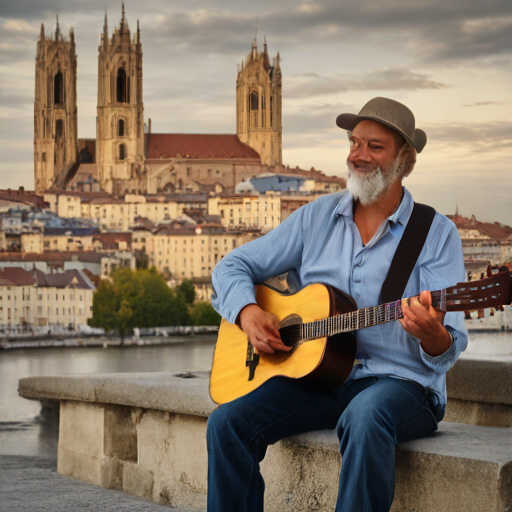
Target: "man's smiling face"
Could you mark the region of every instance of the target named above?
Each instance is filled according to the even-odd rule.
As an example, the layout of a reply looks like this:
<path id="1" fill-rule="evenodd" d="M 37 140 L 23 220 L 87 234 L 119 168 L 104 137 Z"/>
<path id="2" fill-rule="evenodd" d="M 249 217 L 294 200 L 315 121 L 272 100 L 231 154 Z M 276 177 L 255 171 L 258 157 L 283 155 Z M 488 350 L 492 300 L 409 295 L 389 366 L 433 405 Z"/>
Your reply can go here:
<path id="1" fill-rule="evenodd" d="M 347 182 L 347 187 L 355 199 L 360 201 L 364 205 L 370 204 L 381 197 L 401 177 L 401 152 L 396 143 L 396 138 L 391 129 L 377 122 L 369 120 L 364 120 L 357 124 L 350 135 L 350 150 L 347 162 L 349 178 Z"/>

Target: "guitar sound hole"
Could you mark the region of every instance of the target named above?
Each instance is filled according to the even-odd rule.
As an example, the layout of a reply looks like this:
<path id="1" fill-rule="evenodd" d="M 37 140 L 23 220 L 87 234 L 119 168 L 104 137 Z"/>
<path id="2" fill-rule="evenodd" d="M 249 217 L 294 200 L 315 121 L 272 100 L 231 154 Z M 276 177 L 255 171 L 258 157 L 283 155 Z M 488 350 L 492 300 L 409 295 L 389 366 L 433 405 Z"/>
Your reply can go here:
<path id="1" fill-rule="evenodd" d="M 284 344 L 289 347 L 294 347 L 298 344 L 301 339 L 300 333 L 301 329 L 301 324 L 297 325 L 290 325 L 282 327 L 279 330 L 281 337 Z"/>

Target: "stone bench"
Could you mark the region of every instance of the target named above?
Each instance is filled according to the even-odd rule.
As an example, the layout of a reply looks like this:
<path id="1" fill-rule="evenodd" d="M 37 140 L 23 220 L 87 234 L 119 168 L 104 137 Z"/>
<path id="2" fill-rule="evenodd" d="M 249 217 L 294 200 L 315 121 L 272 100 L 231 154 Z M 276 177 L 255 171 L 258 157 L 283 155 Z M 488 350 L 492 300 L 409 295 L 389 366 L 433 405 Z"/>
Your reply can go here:
<path id="1" fill-rule="evenodd" d="M 20 379 L 19 392 L 22 397 L 47 401 L 60 400 L 58 472 L 106 487 L 120 490 L 183 509 L 202 510 L 206 508 L 206 487 L 207 465 L 205 434 L 207 417 L 215 407 L 208 394 L 208 372 L 197 372 L 192 379 L 186 374 L 156 373 L 77 376 L 35 377 Z M 397 447 L 395 500 L 392 511 L 504 512 L 512 509 L 512 429 L 459 423 L 442 422 L 438 432 L 427 438 L 402 444 Z M 266 482 L 266 512 L 334 510 L 340 464 L 337 439 L 333 431 L 319 431 L 288 438 L 270 447 L 261 468 Z M 492 424 L 493 419 L 506 424 L 510 412 L 512 393 L 506 393 L 509 382 L 489 381 L 486 389 L 493 394 L 494 402 L 486 400 L 485 392 L 474 382 L 487 376 L 489 368 L 474 361 L 462 361 L 461 377 L 468 371 L 473 378 L 460 387 L 454 399 L 459 401 L 453 416 Z M 507 365 L 491 373 L 496 377 L 511 376 Z M 493 386 L 506 390 L 502 396 Z"/>

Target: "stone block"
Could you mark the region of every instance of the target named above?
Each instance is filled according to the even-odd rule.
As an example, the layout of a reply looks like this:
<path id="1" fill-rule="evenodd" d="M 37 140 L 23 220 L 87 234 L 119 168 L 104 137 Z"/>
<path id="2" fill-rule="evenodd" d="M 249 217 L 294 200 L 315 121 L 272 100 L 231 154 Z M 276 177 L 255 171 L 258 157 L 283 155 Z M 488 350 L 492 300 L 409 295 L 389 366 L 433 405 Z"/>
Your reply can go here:
<path id="1" fill-rule="evenodd" d="M 98 458 L 103 456 L 104 424 L 104 406 L 100 404 L 92 404 L 84 402 L 68 401 L 62 401 L 59 422 L 59 449 L 62 447 L 77 453 L 85 454 L 89 457 Z"/>
<path id="2" fill-rule="evenodd" d="M 206 449 L 206 418 L 149 411 L 143 417 L 137 427 L 138 439 L 138 460 L 141 467 L 152 472 L 154 476 L 153 499 L 159 503 L 177 506 L 181 508 L 204 509 L 206 505 L 207 458 Z"/>
<path id="3" fill-rule="evenodd" d="M 118 490 L 123 490 L 123 461 L 117 458 L 103 457 L 100 461 L 100 485 L 106 488 Z"/>
<path id="4" fill-rule="evenodd" d="M 446 376 L 447 388 L 448 397 L 462 400 L 486 403 L 507 404 L 512 405 L 512 360 L 497 361 L 473 359 L 467 358 L 461 358 L 457 362 L 448 372 Z"/>
<path id="5" fill-rule="evenodd" d="M 109 457 L 116 457 L 123 460 L 132 461 L 137 461 L 137 434 L 130 407 L 122 406 L 106 405 L 104 412 L 104 454 Z"/>
<path id="6" fill-rule="evenodd" d="M 122 490 L 128 493 L 151 500 L 153 499 L 153 486 L 154 484 L 153 473 L 141 467 L 137 464 L 132 462 L 125 462 L 122 463 L 124 467 L 123 472 Z"/>
<path id="7" fill-rule="evenodd" d="M 101 470 L 101 463 L 99 458 L 95 456 L 91 457 L 83 453 L 76 452 L 63 446 L 59 446 L 58 450 L 57 465 L 57 472 L 62 475 L 71 477 L 98 485 L 102 485 Z"/>
<path id="8" fill-rule="evenodd" d="M 327 442 L 309 445 L 296 443 L 288 439 L 269 447 L 265 458 L 261 464 L 262 474 L 265 480 L 266 487 L 265 494 L 265 511 L 272 512 L 329 511 L 335 508 L 341 459 L 337 446 L 337 439 L 333 438 L 331 433 L 323 432 L 316 435 L 326 437 Z"/>
<path id="9" fill-rule="evenodd" d="M 469 401 L 449 397 L 444 421 L 474 425 L 489 426 L 506 428 L 512 426 L 512 405 Z"/>

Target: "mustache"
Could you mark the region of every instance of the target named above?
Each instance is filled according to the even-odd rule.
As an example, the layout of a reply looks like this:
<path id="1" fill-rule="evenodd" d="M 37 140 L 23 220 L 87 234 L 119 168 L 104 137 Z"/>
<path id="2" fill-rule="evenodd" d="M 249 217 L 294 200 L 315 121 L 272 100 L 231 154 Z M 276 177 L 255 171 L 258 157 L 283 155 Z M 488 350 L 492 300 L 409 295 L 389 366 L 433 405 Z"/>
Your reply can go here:
<path id="1" fill-rule="evenodd" d="M 369 173 L 369 172 L 373 173 L 378 172 L 381 170 L 379 166 L 369 164 L 367 165 L 358 165 L 358 168 L 364 171 Z M 355 166 L 353 162 L 351 162 L 347 157 L 346 163 L 348 170 L 349 177 L 355 170 Z"/>

